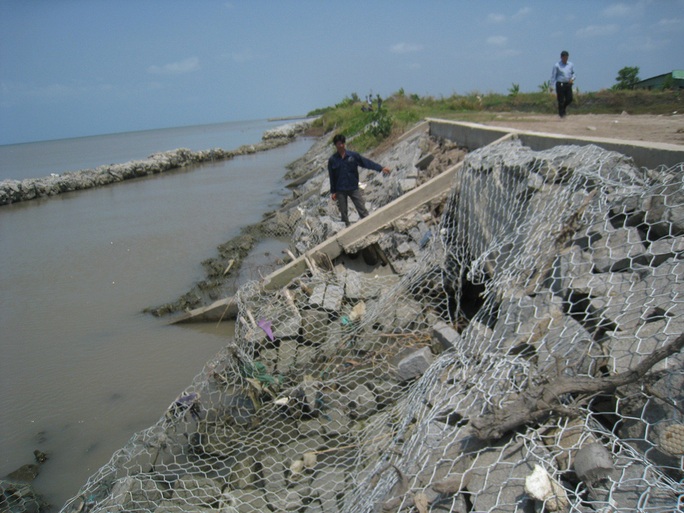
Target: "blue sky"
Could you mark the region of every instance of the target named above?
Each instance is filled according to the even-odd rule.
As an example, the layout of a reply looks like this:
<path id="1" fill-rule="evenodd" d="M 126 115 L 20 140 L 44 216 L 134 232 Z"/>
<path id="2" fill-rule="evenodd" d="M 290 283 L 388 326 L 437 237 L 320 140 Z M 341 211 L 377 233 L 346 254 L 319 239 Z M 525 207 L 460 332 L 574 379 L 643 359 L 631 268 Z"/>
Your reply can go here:
<path id="1" fill-rule="evenodd" d="M 684 67 L 684 0 L 642 0 L 613 2 L 597 0 L 487 0 L 417 1 L 237 0 L 0 0 L 0 144 L 304 114 L 316 108 L 334 104 L 352 93 L 389 95 L 399 90 L 438 97 L 475 92 L 506 92 L 515 82 L 523 92 L 534 91 L 548 78 L 561 50 L 567 49 L 576 67 L 579 91 L 596 91 L 614 85 L 618 70 L 626 66 L 639 66 L 641 79 Z"/>

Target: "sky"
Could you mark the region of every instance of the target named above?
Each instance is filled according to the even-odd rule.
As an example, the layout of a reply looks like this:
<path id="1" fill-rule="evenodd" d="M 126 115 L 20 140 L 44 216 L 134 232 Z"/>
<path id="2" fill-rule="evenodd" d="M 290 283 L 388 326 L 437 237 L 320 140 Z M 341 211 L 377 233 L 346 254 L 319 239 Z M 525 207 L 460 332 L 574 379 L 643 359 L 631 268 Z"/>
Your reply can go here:
<path id="1" fill-rule="evenodd" d="M 399 91 L 438 98 L 471 93 L 505 93 L 517 83 L 522 93 L 536 91 L 549 77 L 561 50 L 568 50 L 577 72 L 576 86 L 580 92 L 611 88 L 621 68 L 638 66 L 641 79 L 684 68 L 684 0 L 563 1 L 549 0 L 343 0 L 0 0 L 0 145 L 151 129 L 303 115 L 317 108 L 334 105 L 354 93 L 387 96 Z"/>

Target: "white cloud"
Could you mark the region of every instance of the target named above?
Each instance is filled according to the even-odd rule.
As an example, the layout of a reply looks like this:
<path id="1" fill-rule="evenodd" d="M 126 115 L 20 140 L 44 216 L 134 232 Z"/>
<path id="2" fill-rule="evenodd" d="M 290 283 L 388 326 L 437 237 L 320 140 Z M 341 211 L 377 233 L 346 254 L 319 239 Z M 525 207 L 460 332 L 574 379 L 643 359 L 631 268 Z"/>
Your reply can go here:
<path id="1" fill-rule="evenodd" d="M 684 20 L 680 18 L 665 18 L 658 21 L 657 26 L 662 29 L 668 30 L 673 28 L 680 29 L 684 24 Z"/>
<path id="2" fill-rule="evenodd" d="M 490 13 L 487 17 L 487 22 L 497 24 L 506 23 L 507 19 L 506 15 L 498 13 Z M 532 11 L 530 7 L 526 7 L 519 9 L 516 13 L 511 16 L 511 20 L 517 21 L 522 19 L 529 15 Z"/>
<path id="3" fill-rule="evenodd" d="M 614 24 L 610 24 L 606 25 L 589 25 L 583 28 L 579 29 L 576 33 L 577 37 L 583 38 L 587 38 L 604 36 L 611 35 L 617 33 L 619 29 L 618 25 Z"/>
<path id="4" fill-rule="evenodd" d="M 508 42 L 508 38 L 504 36 L 491 36 L 486 39 L 487 44 L 495 46 L 503 46 Z"/>
<path id="5" fill-rule="evenodd" d="M 162 66 L 154 65 L 148 67 L 147 72 L 153 74 L 182 74 L 196 71 L 200 69 L 199 59 L 196 57 L 191 57 L 184 60 L 166 64 Z"/>
<path id="6" fill-rule="evenodd" d="M 250 61 L 255 58 L 253 53 L 249 50 L 242 50 L 244 51 L 234 52 L 230 53 L 229 58 L 235 62 L 242 63 Z"/>
<path id="7" fill-rule="evenodd" d="M 667 47 L 668 41 L 667 39 L 655 39 L 649 35 L 643 35 L 641 36 L 633 36 L 622 42 L 621 41 L 620 47 L 628 51 L 636 53 L 643 53 L 656 51 L 661 49 Z"/>
<path id="8" fill-rule="evenodd" d="M 527 16 L 527 15 L 531 13 L 531 8 L 527 7 L 524 7 L 517 12 L 511 17 L 515 20 L 518 20 L 523 18 Z"/>
<path id="9" fill-rule="evenodd" d="M 423 49 L 423 45 L 410 43 L 401 42 L 394 45 L 389 49 L 393 53 L 400 54 L 415 53 L 420 51 Z"/>
<path id="10" fill-rule="evenodd" d="M 632 12 L 632 7 L 622 3 L 621 3 L 611 5 L 604 9 L 603 14 L 608 17 L 622 17 L 629 16 Z"/>

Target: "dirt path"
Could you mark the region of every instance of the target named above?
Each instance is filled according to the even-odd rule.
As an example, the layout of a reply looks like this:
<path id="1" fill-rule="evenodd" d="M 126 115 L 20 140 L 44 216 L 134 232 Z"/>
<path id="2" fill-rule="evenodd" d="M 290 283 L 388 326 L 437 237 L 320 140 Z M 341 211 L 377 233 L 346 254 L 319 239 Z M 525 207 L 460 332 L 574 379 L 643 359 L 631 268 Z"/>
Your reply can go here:
<path id="1" fill-rule="evenodd" d="M 538 132 L 546 132 L 579 136 L 609 138 L 627 140 L 657 142 L 684 145 L 684 114 L 662 115 L 634 115 L 624 114 L 618 115 L 600 114 L 568 115 L 564 120 L 554 115 L 528 115 L 517 113 L 501 113 L 495 120 L 483 122 L 484 124 Z"/>

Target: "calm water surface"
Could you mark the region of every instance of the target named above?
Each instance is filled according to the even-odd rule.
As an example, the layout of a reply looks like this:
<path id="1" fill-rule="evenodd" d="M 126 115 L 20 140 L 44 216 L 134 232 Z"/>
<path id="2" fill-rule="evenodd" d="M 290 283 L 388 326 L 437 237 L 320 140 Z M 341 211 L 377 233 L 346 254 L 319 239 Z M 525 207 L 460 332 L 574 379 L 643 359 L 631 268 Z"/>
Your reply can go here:
<path id="1" fill-rule="evenodd" d="M 31 461 L 36 448 L 50 455 L 34 485 L 59 509 L 116 450 L 123 446 L 133 433 L 151 425 L 233 333 L 230 325 L 191 327 L 167 326 L 165 321 L 141 313 L 143 308 L 175 299 L 204 276 L 200 261 L 216 255 L 216 246 L 238 234 L 241 227 L 259 220 L 264 212 L 278 206 L 283 198 L 285 165 L 304 154 L 312 142 L 304 139 L 279 149 L 123 183 L 0 208 L 0 388 L 0 477 Z M 243 144 L 258 142 L 263 131 L 276 125 L 263 122 L 235 124 L 223 143 L 204 146 L 234 149 Z M 165 130 L 127 135 L 135 152 L 161 143 Z M 56 161 L 70 161 L 59 149 L 72 153 L 74 140 L 50 143 Z M 208 136 L 212 127 L 198 127 L 187 138 Z M 34 176 L 60 172 L 48 166 Z M 140 157 L 124 157 L 125 151 L 118 149 L 121 162 Z M 86 138 L 100 147 L 106 143 L 98 138 Z M 90 167 L 107 162 L 108 158 L 79 168 Z M 172 147 L 192 147 L 175 141 Z"/>
<path id="2" fill-rule="evenodd" d="M 182 148 L 198 151 L 212 148 L 235 149 L 244 144 L 252 144 L 259 141 L 264 131 L 284 124 L 258 120 L 165 129 L 113 134 L 24 144 L 0 145 L 0 179 L 14 179 L 18 180 L 41 177 L 54 173 L 95 168 L 101 165 L 112 164 L 144 159 L 154 153 Z"/>

